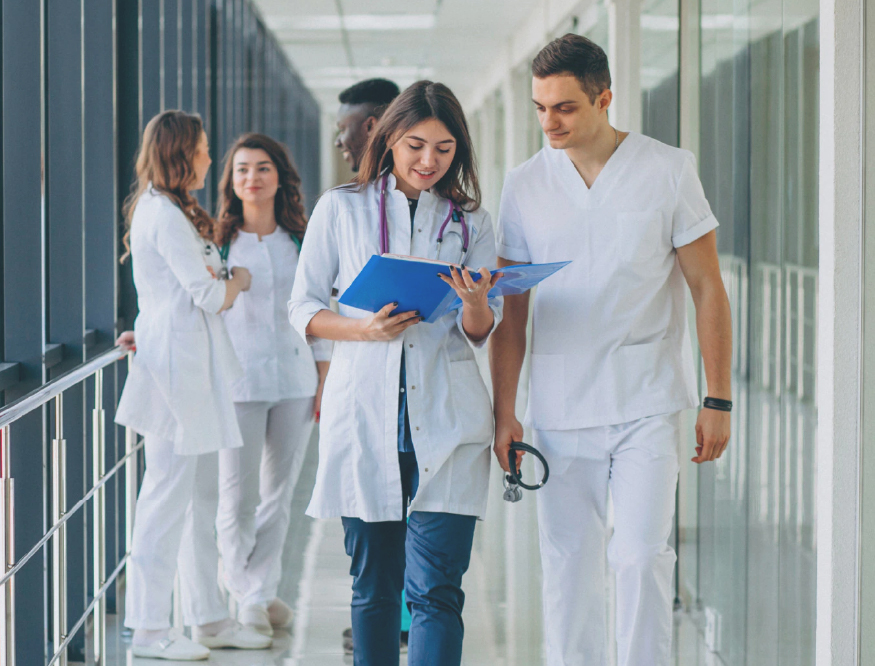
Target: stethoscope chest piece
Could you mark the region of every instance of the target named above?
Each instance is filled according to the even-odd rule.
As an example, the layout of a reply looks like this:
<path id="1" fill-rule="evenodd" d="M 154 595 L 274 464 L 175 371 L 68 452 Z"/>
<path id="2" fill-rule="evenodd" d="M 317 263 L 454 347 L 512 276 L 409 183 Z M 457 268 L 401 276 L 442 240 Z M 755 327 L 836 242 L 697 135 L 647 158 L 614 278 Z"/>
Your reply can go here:
<path id="1" fill-rule="evenodd" d="M 509 456 L 509 464 L 510 472 L 504 475 L 503 480 L 504 490 L 503 499 L 511 503 L 520 501 L 523 497 L 521 489 L 536 490 L 545 485 L 549 477 L 549 467 L 545 458 L 537 449 L 523 442 L 511 442 Z M 517 470 L 517 451 L 522 451 L 530 453 L 540 460 L 544 469 L 543 477 L 537 485 L 530 485 L 522 482 L 522 472 Z"/>

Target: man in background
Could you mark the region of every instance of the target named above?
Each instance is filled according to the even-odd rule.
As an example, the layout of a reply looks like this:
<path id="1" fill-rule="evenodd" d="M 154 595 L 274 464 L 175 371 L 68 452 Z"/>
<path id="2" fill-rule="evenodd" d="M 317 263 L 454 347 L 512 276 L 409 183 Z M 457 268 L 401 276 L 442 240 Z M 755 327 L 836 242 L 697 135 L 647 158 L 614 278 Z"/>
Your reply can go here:
<path id="1" fill-rule="evenodd" d="M 385 79 L 375 78 L 359 82 L 341 92 L 339 96 L 340 105 L 337 115 L 337 123 L 338 133 L 334 145 L 342 151 L 343 159 L 349 163 L 353 172 L 358 172 L 370 133 L 387 107 L 399 95 L 400 89 L 395 83 Z"/>

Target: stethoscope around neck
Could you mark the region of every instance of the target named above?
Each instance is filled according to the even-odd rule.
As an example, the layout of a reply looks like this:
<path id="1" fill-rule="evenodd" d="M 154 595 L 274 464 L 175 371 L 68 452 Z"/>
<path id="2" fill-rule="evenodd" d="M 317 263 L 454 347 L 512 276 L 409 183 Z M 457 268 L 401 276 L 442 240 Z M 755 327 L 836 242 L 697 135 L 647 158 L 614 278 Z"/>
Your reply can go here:
<path id="1" fill-rule="evenodd" d="M 470 239 L 469 229 L 462 210 L 455 202 L 450 201 L 450 209 L 438 232 L 437 241 L 437 258 L 440 259 L 440 252 L 444 238 L 444 233 L 451 220 L 460 223 L 461 227 L 462 246 L 460 259 L 458 263 L 461 264 L 467 252 Z M 380 199 L 380 250 L 381 254 L 389 253 L 388 222 L 386 208 L 386 200 L 388 181 L 388 173 L 381 178 Z"/>

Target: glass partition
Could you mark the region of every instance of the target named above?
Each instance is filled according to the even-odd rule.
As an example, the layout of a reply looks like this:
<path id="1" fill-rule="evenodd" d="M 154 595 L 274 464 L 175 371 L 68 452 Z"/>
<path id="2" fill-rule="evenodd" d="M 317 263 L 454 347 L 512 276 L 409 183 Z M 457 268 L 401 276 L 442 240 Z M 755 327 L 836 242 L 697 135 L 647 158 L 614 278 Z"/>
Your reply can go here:
<path id="1" fill-rule="evenodd" d="M 744 10 L 731 0 L 702 0 L 700 177 L 721 227 L 718 237 L 721 266 L 732 306 L 734 334 L 733 374 L 735 395 L 732 444 L 718 464 L 699 469 L 699 601 L 712 628 L 712 645 L 727 664 L 813 664 L 815 599 L 814 499 L 816 410 L 815 381 L 817 270 L 818 7 L 815 2 L 764 1 Z"/>

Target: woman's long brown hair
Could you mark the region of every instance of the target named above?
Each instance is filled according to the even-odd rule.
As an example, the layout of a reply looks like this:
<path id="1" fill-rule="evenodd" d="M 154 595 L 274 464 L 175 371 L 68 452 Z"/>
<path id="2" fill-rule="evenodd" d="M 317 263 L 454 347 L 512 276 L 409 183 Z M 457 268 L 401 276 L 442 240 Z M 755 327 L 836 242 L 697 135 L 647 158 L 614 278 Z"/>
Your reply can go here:
<path id="1" fill-rule="evenodd" d="M 121 259 L 122 263 L 130 254 L 130 240 L 131 224 L 135 208 L 142 194 L 150 187 L 168 197 L 192 222 L 201 236 L 208 239 L 212 238 L 214 222 L 191 193 L 191 188 L 195 186 L 197 177 L 193 165 L 198 143 L 204 130 L 202 120 L 198 115 L 176 110 L 167 110 L 150 119 L 145 129 L 135 168 L 135 176 L 130 193 L 126 199 L 123 208 L 126 229 L 123 240 L 126 251 Z"/>
<path id="2" fill-rule="evenodd" d="M 303 199 L 300 188 L 301 180 L 285 147 L 270 137 L 260 133 L 247 133 L 238 138 L 227 153 L 219 189 L 218 209 L 214 240 L 220 246 L 233 241 L 243 225 L 243 203 L 234 191 L 233 182 L 234 157 L 240 149 L 260 149 L 266 153 L 277 169 L 279 188 L 276 193 L 274 204 L 275 216 L 278 226 L 300 241 L 303 239 L 307 224 Z"/>
<path id="3" fill-rule="evenodd" d="M 374 182 L 395 167 L 391 148 L 404 134 L 423 121 L 435 119 L 443 123 L 456 141 L 456 151 L 449 170 L 432 188 L 436 194 L 454 202 L 465 210 L 473 211 L 480 207 L 481 198 L 473 146 L 464 113 L 457 99 L 448 87 L 440 83 L 423 80 L 413 84 L 401 93 L 389 106 L 372 132 L 358 173 L 354 181 L 361 187 Z"/>

